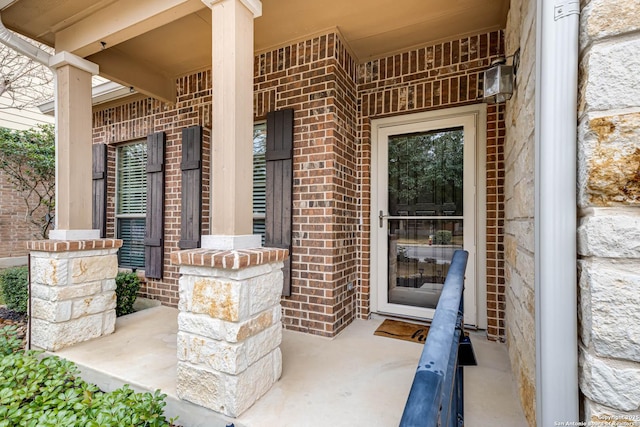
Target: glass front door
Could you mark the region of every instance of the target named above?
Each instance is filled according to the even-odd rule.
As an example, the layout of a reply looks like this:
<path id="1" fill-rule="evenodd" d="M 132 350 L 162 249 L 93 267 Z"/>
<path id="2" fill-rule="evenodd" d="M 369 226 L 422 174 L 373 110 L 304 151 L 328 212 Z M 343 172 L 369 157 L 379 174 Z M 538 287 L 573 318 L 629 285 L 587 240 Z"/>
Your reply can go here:
<path id="1" fill-rule="evenodd" d="M 381 128 L 378 134 L 378 143 L 377 234 L 376 242 L 378 253 L 377 275 L 378 311 L 427 319 L 432 318 L 455 250 L 464 249 L 470 251 L 470 258 L 475 249 L 475 183 L 474 174 L 475 122 L 472 116 L 429 121 Z M 475 294 L 475 281 L 467 268 L 465 294 Z M 472 308 L 465 304 L 465 309 L 475 313 L 475 300 Z M 472 316 L 465 316 L 466 323 Z"/>
<path id="2" fill-rule="evenodd" d="M 463 186 L 463 164 L 464 132 L 460 127 L 399 135 L 393 135 L 388 138 L 388 154 L 387 241 L 389 258 L 388 267 L 388 299 L 389 303 L 428 308 L 432 309 L 436 307 L 454 250 L 463 248 L 464 215 Z"/>

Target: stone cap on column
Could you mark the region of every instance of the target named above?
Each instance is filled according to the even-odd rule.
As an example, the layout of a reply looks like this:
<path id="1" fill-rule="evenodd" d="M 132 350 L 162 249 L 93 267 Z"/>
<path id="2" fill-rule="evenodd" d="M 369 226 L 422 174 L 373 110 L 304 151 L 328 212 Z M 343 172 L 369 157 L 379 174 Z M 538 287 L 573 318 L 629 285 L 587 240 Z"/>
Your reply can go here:
<path id="1" fill-rule="evenodd" d="M 217 268 L 223 269 L 234 270 L 271 263 L 284 261 L 288 256 L 288 250 L 277 248 L 257 248 L 255 249 L 227 250 L 197 249 L 179 251 L 171 253 L 171 262 L 176 265 Z"/>
<path id="2" fill-rule="evenodd" d="M 69 240 L 65 241 L 61 240 L 47 240 L 31 241 L 27 242 L 27 249 L 31 251 L 52 252 L 64 252 L 90 250 L 109 249 L 116 249 L 121 247 L 123 242 L 119 239 L 93 239 L 91 240 Z"/>

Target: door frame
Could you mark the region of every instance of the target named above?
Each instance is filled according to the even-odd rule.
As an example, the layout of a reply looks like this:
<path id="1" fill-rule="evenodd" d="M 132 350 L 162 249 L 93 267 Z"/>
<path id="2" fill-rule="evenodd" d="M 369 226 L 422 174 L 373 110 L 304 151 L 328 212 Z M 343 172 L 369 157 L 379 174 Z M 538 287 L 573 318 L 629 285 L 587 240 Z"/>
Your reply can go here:
<path id="1" fill-rule="evenodd" d="M 467 303 L 475 302 L 476 309 L 474 315 L 465 310 L 465 324 L 476 326 L 480 329 L 486 329 L 487 325 L 486 264 L 486 150 L 487 124 L 487 104 L 476 104 L 472 105 L 377 119 L 371 120 L 371 194 L 370 217 L 370 290 L 371 312 L 385 314 L 384 310 L 380 310 L 381 303 L 378 292 L 381 286 L 388 287 L 386 276 L 381 278 L 375 266 L 379 264 L 380 252 L 379 248 L 386 247 L 387 242 L 380 242 L 378 236 L 378 204 L 380 200 L 379 177 L 380 161 L 378 153 L 379 141 L 379 131 L 385 128 L 462 117 L 472 117 L 475 122 L 476 143 L 475 148 L 475 202 L 473 207 L 475 214 L 475 255 L 473 272 L 467 267 L 466 275 L 475 274 L 475 301 L 467 301 Z"/>

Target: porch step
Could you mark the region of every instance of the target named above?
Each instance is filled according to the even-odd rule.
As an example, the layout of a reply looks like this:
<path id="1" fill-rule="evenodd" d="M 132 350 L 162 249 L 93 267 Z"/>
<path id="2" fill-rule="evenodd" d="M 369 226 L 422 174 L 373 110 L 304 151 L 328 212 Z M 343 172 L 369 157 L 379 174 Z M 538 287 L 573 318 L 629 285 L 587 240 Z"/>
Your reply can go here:
<path id="1" fill-rule="evenodd" d="M 221 414 L 183 400 L 178 399 L 176 395 L 169 395 L 165 389 L 161 391 L 168 395 L 165 399 L 166 404 L 165 409 L 165 416 L 167 420 L 178 417 L 174 424 L 179 426 L 190 427 L 226 427 L 233 423 L 235 427 L 247 427 L 235 421 L 228 419 Z M 130 388 L 138 392 L 155 392 L 151 388 L 135 384 L 130 381 L 115 377 L 108 373 L 100 371 L 85 365 L 77 364 L 80 369 L 82 377 L 85 381 L 96 384 L 102 391 L 112 391 L 121 387 L 126 384 L 129 384 Z"/>
<path id="2" fill-rule="evenodd" d="M 241 424 L 218 413 L 197 405 L 178 399 L 176 391 L 176 371 L 177 361 L 176 348 L 177 318 L 178 310 L 163 306 L 149 308 L 118 318 L 116 322 L 116 331 L 110 335 L 75 345 L 52 354 L 72 361 L 79 367 L 83 379 L 96 385 L 104 391 L 112 391 L 128 383 L 133 390 L 140 392 L 153 392 L 159 388 L 166 396 L 165 415 L 167 419 L 178 417 L 176 424 L 185 427 L 225 427 L 231 423 L 236 427 L 246 427 Z"/>

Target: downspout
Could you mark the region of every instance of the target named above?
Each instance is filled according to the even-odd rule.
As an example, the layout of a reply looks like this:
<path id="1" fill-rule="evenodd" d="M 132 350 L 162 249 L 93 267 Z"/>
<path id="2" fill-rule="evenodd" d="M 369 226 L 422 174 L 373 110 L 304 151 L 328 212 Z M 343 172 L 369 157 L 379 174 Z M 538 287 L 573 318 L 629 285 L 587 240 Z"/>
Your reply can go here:
<path id="1" fill-rule="evenodd" d="M 537 0 L 535 148 L 535 280 L 536 372 L 536 417 L 538 426 L 552 426 L 555 422 L 578 421 L 579 413 L 577 301 L 576 197 L 577 131 L 577 104 L 580 0 Z"/>

